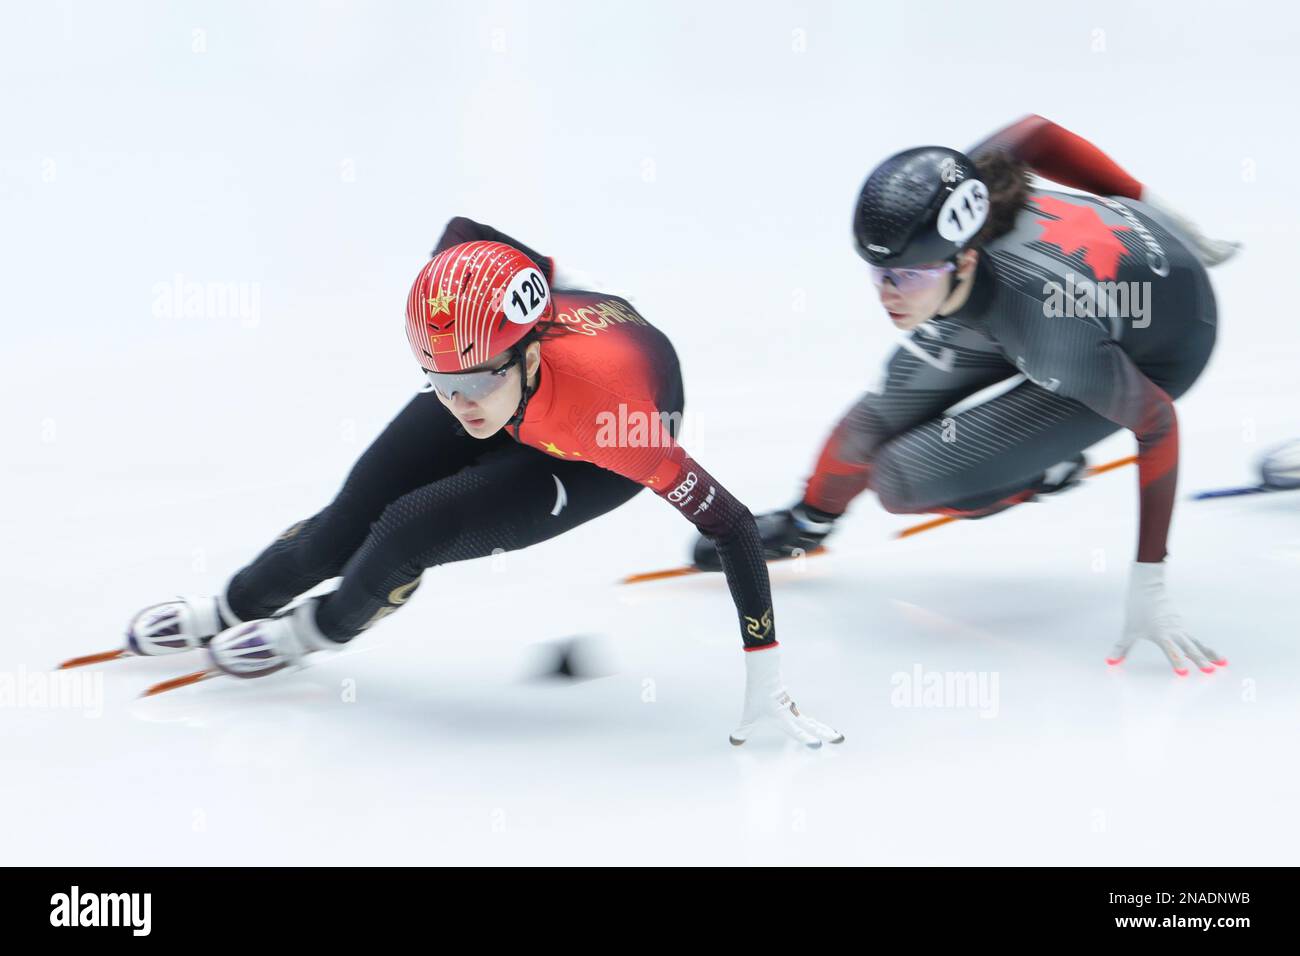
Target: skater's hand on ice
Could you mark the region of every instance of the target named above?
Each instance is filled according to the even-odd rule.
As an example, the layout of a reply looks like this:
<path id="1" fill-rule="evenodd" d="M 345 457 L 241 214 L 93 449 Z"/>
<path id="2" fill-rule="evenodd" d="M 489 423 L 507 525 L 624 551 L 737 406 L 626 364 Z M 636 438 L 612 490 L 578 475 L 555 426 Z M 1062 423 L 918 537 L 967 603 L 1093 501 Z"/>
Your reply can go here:
<path id="1" fill-rule="evenodd" d="M 1213 673 L 1215 666 L 1227 666 L 1226 659 L 1188 633 L 1167 595 L 1164 580 L 1165 563 L 1137 563 L 1133 565 L 1130 577 L 1124 634 L 1107 659 L 1108 664 L 1118 664 L 1124 660 L 1133 644 L 1139 639 L 1151 640 L 1163 651 L 1178 677 L 1189 674 L 1188 661 L 1205 673 Z"/>
<path id="2" fill-rule="evenodd" d="M 786 690 L 780 675 L 779 647 L 746 652 L 747 678 L 744 706 L 740 723 L 730 736 L 730 742 L 737 747 L 749 738 L 758 722 L 772 718 L 784 732 L 810 749 L 821 748 L 823 740 L 839 744 L 845 739 L 843 734 L 805 714 L 801 713 Z"/>

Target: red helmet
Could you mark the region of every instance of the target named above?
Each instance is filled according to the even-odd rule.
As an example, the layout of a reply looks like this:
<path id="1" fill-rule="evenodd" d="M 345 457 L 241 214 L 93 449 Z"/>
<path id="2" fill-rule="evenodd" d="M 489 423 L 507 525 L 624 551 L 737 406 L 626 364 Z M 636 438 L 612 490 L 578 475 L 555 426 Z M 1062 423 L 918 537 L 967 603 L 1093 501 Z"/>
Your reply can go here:
<path id="1" fill-rule="evenodd" d="M 407 302 L 407 335 L 414 355 L 424 369 L 437 372 L 457 372 L 479 364 L 517 344 L 540 320 L 552 318 L 554 308 L 546 279 L 533 261 L 517 249 L 503 243 L 488 241 L 471 241 L 451 247 L 431 258 L 415 279 Z"/>

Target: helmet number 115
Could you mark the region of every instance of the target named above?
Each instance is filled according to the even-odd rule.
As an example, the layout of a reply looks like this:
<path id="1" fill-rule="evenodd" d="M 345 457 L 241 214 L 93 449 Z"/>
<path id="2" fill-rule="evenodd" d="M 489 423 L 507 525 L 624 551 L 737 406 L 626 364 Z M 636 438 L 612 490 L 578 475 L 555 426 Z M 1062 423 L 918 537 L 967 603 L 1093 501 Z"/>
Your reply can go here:
<path id="1" fill-rule="evenodd" d="M 968 179 L 955 188 L 945 201 L 940 211 L 937 226 L 942 237 L 956 243 L 963 243 L 972 237 L 985 223 L 989 209 L 988 194 L 985 185 L 978 180 Z"/>

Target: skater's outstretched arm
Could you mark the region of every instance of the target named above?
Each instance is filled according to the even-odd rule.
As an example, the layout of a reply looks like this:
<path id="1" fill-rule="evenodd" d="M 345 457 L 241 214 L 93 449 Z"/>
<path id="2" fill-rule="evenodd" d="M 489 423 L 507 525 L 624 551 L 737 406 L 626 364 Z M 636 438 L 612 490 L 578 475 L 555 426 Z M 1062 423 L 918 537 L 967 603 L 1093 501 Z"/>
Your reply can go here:
<path id="1" fill-rule="evenodd" d="M 1132 431 L 1137 439 L 1140 494 L 1140 522 L 1137 561 L 1158 563 L 1164 559 L 1174 505 L 1179 457 L 1178 425 L 1173 399 L 1135 364 L 1121 344 L 1100 326 L 1086 319 L 1058 319 L 1049 327 L 1040 327 L 1019 346 L 1018 367 L 1032 382 L 1044 383 L 1059 396 L 1075 399 L 1103 417 Z"/>
<path id="2" fill-rule="evenodd" d="M 740 725 L 731 733 L 731 743 L 742 745 L 760 720 L 774 718 L 786 733 L 810 747 L 819 747 L 822 741 L 842 742 L 843 734 L 796 710 L 781 678 L 769 578 L 762 541 L 752 513 L 674 440 L 673 415 L 660 412 L 653 400 L 627 400 L 586 382 L 582 402 L 573 406 L 573 421 L 598 422 L 616 408 L 621 420 L 647 426 L 634 436 L 630 428 L 625 440 L 609 441 L 583 431 L 584 459 L 650 488 L 715 542 L 738 616 L 747 669 L 746 695 Z"/>
<path id="3" fill-rule="evenodd" d="M 548 284 L 552 284 L 554 277 L 554 260 L 550 257 L 544 256 L 511 237 L 488 225 L 476 222 L 466 217 L 458 216 L 449 220 L 440 238 L 430 254 L 435 255 L 451 247 L 462 243 L 474 241 L 490 241 L 503 243 L 521 251 L 533 261 L 546 277 Z"/>
<path id="4" fill-rule="evenodd" d="M 1142 201 L 1172 219 L 1202 264 L 1211 267 L 1221 264 L 1234 256 L 1242 248 L 1239 242 L 1207 237 L 1194 222 L 1164 199 L 1152 193 L 1150 187 L 1137 180 L 1091 142 L 1039 115 L 1030 114 L 993 134 L 966 152 L 975 160 L 992 151 L 1002 150 L 1024 163 L 1035 173 L 1060 184 L 1102 196 L 1118 196 Z"/>
<path id="5" fill-rule="evenodd" d="M 1057 394 L 1077 400 L 1104 417 L 1133 431 L 1138 443 L 1139 501 L 1139 525 L 1137 559 L 1131 570 L 1124 635 L 1112 651 L 1109 662 L 1118 663 L 1137 639 L 1151 640 L 1161 648 L 1178 674 L 1187 674 L 1187 659 L 1205 672 L 1213 671 L 1213 665 L 1227 663 L 1216 652 L 1189 636 L 1165 592 L 1164 566 L 1175 498 L 1179 456 L 1178 424 L 1173 399 L 1137 367 L 1118 342 L 1089 321 L 1057 325 L 1058 334 L 1042 337 L 1025 348 L 1024 371 L 1034 381 L 1058 380 Z"/>
<path id="6" fill-rule="evenodd" d="M 1001 149 L 1027 165 L 1034 173 L 1063 185 L 1104 196 L 1122 196 L 1135 199 L 1142 198 L 1143 185 L 1128 173 L 1091 142 L 1039 115 L 1031 114 L 990 135 L 967 152 L 972 158 L 978 160 L 981 153 Z"/>
<path id="7" fill-rule="evenodd" d="M 652 400 L 628 400 L 585 382 L 582 403 L 574 408 L 575 420 L 598 423 L 605 409 L 622 409 L 618 414 L 646 427 L 636 435 L 629 432 L 618 440 L 602 440 L 598 435 L 585 443 L 585 459 L 643 485 L 672 505 L 703 533 L 717 540 L 729 586 L 739 617 L 742 643 L 748 651 L 777 645 L 772 615 L 769 577 L 753 516 L 748 509 L 691 457 L 673 438 L 670 428 L 674 415 L 661 413 Z"/>

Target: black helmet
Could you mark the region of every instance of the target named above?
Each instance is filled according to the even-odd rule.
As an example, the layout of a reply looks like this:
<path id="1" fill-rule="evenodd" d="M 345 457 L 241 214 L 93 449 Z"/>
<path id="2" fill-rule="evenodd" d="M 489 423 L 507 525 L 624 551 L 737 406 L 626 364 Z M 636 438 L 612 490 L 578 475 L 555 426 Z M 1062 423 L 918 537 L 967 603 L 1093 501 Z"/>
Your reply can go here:
<path id="1" fill-rule="evenodd" d="M 853 227 L 857 252 L 872 265 L 883 267 L 906 267 L 951 259 L 971 241 L 985 223 L 989 210 L 988 191 L 970 158 L 958 151 L 937 145 L 909 149 L 888 158 L 872 172 L 862 188 L 855 209 Z"/>

